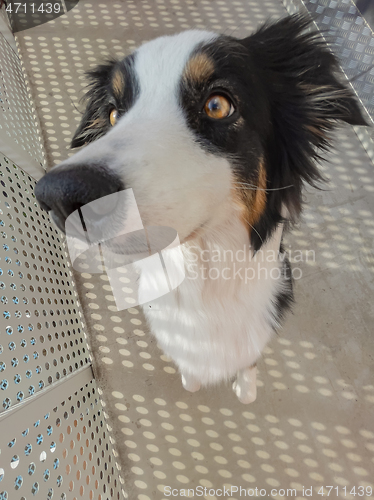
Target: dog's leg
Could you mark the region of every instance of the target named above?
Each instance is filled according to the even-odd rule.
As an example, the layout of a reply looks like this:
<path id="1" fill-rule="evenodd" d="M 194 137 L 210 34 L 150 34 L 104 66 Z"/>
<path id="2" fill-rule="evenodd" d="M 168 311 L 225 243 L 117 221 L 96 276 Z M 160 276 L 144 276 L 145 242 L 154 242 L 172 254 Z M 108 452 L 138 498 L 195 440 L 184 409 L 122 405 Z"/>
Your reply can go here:
<path id="1" fill-rule="evenodd" d="M 233 384 L 233 389 L 238 398 L 241 403 L 248 404 L 253 402 L 256 400 L 257 392 L 256 381 L 256 377 L 257 369 L 255 364 L 251 366 L 238 371 L 236 380 Z"/>
<path id="2" fill-rule="evenodd" d="M 200 382 L 192 376 L 190 375 L 182 374 L 181 377 L 183 386 L 187 391 L 191 392 L 195 392 L 199 390 L 201 386 Z"/>

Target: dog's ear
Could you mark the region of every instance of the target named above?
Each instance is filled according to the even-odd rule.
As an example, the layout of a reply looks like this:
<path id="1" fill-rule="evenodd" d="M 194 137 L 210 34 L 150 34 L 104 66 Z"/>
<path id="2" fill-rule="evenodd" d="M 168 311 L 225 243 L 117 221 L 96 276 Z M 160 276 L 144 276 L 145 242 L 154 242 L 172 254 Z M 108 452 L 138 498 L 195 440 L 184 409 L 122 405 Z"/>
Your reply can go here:
<path id="1" fill-rule="evenodd" d="M 261 83 L 266 92 L 270 113 L 270 129 L 264 145 L 266 157 L 267 183 L 267 208 L 253 233 L 255 248 L 261 246 L 261 239 L 265 240 L 278 222 L 282 219 L 281 210 L 285 208 L 294 220 L 299 215 L 302 203 L 302 182 L 314 185 L 322 179 L 315 162 L 321 159 L 320 154 L 330 147 L 330 133 L 340 120 L 353 125 L 366 125 L 353 91 L 339 72 L 338 62 L 318 32 L 305 31 L 311 25 L 311 19 L 297 15 L 287 17 L 276 23 L 263 26 L 260 30 L 242 41 L 254 66 L 258 70 Z"/>
<path id="2" fill-rule="evenodd" d="M 87 72 L 86 75 L 89 81 L 88 90 L 84 98 L 87 103 L 85 111 L 82 117 L 81 122 L 73 137 L 71 144 L 71 148 L 75 148 L 80 147 L 97 139 L 106 133 L 108 129 L 108 122 L 107 109 L 105 104 L 108 94 L 108 89 L 110 85 L 110 78 L 117 61 L 112 59 L 98 66 L 93 70 Z"/>

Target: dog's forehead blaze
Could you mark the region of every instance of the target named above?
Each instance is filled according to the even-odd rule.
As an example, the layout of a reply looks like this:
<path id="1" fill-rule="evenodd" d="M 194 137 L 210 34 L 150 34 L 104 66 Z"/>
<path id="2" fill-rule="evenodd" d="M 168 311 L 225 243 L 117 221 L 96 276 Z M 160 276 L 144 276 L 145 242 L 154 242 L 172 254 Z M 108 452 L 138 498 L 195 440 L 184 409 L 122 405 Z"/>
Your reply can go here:
<path id="1" fill-rule="evenodd" d="M 193 55 L 188 61 L 184 69 L 182 77 L 185 80 L 196 83 L 202 83 L 208 80 L 214 72 L 215 68 L 215 64 L 213 59 L 207 54 L 203 52 L 198 53 Z"/>
<path id="2" fill-rule="evenodd" d="M 125 76 L 123 72 L 120 68 L 116 68 L 113 73 L 111 80 L 112 89 L 115 96 L 115 97 L 119 98 L 123 95 L 125 88 Z"/>
<path id="3" fill-rule="evenodd" d="M 267 189 L 267 177 L 265 165 L 263 160 L 261 160 L 258 168 L 257 183 L 249 182 L 250 186 L 246 187 L 245 185 L 245 181 L 242 176 L 234 174 L 233 196 L 236 204 L 239 208 L 241 213 L 241 217 L 244 225 L 248 228 L 249 234 L 251 233 L 252 226 L 257 223 L 264 212 L 266 208 L 267 200 L 266 187 Z"/>

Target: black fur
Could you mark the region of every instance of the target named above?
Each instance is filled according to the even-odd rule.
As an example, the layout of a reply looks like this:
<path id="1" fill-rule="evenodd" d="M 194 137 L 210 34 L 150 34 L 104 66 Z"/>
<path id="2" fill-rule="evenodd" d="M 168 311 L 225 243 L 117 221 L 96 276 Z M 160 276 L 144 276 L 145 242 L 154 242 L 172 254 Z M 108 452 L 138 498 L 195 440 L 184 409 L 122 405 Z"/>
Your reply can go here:
<path id="1" fill-rule="evenodd" d="M 132 69 L 135 55 L 131 55 L 121 61 L 113 59 L 109 60 L 105 63 L 86 73 L 89 82 L 89 89 L 84 98 L 88 102 L 79 127 L 75 133 L 71 143 L 71 148 L 77 148 L 93 141 L 106 134 L 110 128 L 109 113 L 114 106 L 118 111 L 120 115 L 126 112 L 134 103 L 139 93 L 139 86 Z M 123 74 L 125 82 L 125 91 L 120 99 L 116 98 L 112 88 L 112 76 L 116 70 L 120 70 Z M 98 120 L 97 126 L 94 124 Z"/>
<path id="2" fill-rule="evenodd" d="M 282 321 L 286 313 L 291 307 L 294 302 L 293 283 L 293 279 L 291 265 L 288 258 L 287 254 L 282 244 L 281 243 L 279 252 L 282 265 L 281 273 L 283 278 L 283 286 L 282 290 L 278 292 L 274 302 L 275 308 L 275 320 L 279 325 Z"/>
<path id="3" fill-rule="evenodd" d="M 271 25 L 265 25 L 256 33 L 243 41 L 260 73 L 270 106 L 271 126 L 265 145 L 266 163 L 269 190 L 266 210 L 256 228 L 264 241 L 282 218 L 281 211 L 282 204 L 286 206 L 291 216 L 295 220 L 300 212 L 302 204 L 302 186 L 304 181 L 314 186 L 322 178 L 316 165 L 321 153 L 330 147 L 329 133 L 336 125 L 339 120 L 355 125 L 366 125 L 354 95 L 347 82 L 342 83 L 342 76 L 337 73 L 338 62 L 318 33 L 312 32 L 304 33 L 310 24 L 309 18 L 298 16 L 291 16 Z M 261 245 L 257 232 L 252 232 L 252 243 L 257 248 Z M 285 188 L 278 191 L 273 189 Z"/>
<path id="4" fill-rule="evenodd" d="M 215 71 L 207 80 L 197 85 L 185 79 L 181 85 L 181 100 L 189 125 L 195 132 L 197 139 L 208 151 L 229 157 L 239 181 L 253 185 L 257 181 L 259 164 L 264 158 L 267 181 L 267 197 L 266 208 L 251 232 L 251 244 L 257 251 L 282 220 L 282 207 L 286 207 L 290 220 L 296 220 L 302 208 L 302 188 L 304 181 L 314 186 L 322 179 L 316 164 L 321 158 L 321 154 L 330 147 L 329 132 L 341 121 L 356 125 L 366 125 L 353 92 L 338 73 L 338 62 L 318 33 L 305 31 L 310 25 L 310 19 L 299 15 L 294 15 L 272 24 L 266 24 L 254 34 L 242 40 L 224 36 L 210 45 L 199 48 L 196 52 L 205 52 L 214 62 Z M 226 94 L 237 108 L 233 115 L 221 120 L 212 120 L 201 111 L 208 96 L 216 92 Z"/>

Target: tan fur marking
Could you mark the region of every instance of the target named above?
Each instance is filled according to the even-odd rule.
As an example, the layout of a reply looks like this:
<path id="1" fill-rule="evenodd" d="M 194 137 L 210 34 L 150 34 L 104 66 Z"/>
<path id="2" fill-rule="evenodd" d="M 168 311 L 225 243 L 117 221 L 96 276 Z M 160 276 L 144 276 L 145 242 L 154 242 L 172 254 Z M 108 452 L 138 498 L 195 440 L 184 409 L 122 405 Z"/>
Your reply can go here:
<path id="1" fill-rule="evenodd" d="M 266 207 L 267 196 L 266 191 L 267 184 L 266 171 L 263 162 L 261 162 L 259 168 L 257 185 L 257 189 L 251 188 L 246 189 L 246 187 L 241 185 L 242 179 L 239 179 L 239 184 L 234 186 L 233 192 L 235 201 L 240 210 L 243 223 L 248 229 L 249 233 L 250 233 L 252 229 L 251 227 L 258 222 Z"/>
<path id="2" fill-rule="evenodd" d="M 306 129 L 310 131 L 313 134 L 325 140 L 329 140 L 329 138 L 323 130 L 317 128 L 317 127 L 310 125 L 306 125 Z"/>
<path id="3" fill-rule="evenodd" d="M 106 125 L 106 121 L 102 118 L 97 118 L 89 124 L 87 128 L 92 128 L 92 129 L 104 127 Z"/>
<path id="4" fill-rule="evenodd" d="M 188 80 L 191 80 L 195 82 L 202 82 L 208 80 L 214 71 L 214 64 L 213 60 L 203 53 L 200 53 L 193 56 L 188 62 L 184 70 L 183 77 Z"/>
<path id="5" fill-rule="evenodd" d="M 253 215 L 252 220 L 252 224 L 256 223 L 259 219 L 263 213 L 266 207 L 266 203 L 267 197 L 266 190 L 267 184 L 266 171 L 262 162 L 259 169 L 258 184 L 258 188 L 256 192 L 254 203 L 252 207 L 252 213 Z"/>
<path id="6" fill-rule="evenodd" d="M 113 91 L 116 96 L 116 97 L 120 97 L 123 94 L 125 86 L 125 81 L 123 73 L 118 69 L 117 69 L 114 74 L 112 78 L 112 85 Z"/>

